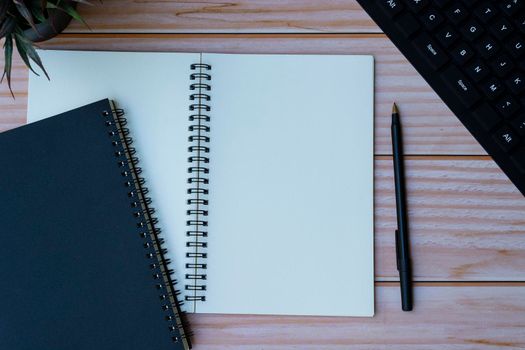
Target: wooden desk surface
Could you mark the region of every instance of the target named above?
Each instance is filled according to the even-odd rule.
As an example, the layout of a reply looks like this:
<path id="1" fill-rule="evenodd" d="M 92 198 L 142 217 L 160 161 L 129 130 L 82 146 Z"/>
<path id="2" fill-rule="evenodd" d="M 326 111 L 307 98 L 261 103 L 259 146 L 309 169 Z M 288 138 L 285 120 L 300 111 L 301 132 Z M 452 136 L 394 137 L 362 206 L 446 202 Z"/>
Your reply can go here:
<path id="1" fill-rule="evenodd" d="M 520 194 L 430 88 L 353 0 L 234 0 L 227 2 L 216 0 L 185 1 L 131 0 L 105 0 L 103 5 L 81 6 L 79 10 L 91 27 L 91 31 L 76 22 L 65 33 L 42 46 L 46 48 L 243 53 L 276 53 L 373 54 L 376 59 L 376 316 L 370 319 L 315 317 L 285 317 L 218 315 L 191 315 L 195 349 L 466 349 L 525 348 L 525 198 Z M 394 99 L 398 102 L 404 118 L 406 150 L 410 156 L 407 164 L 412 248 L 416 280 L 414 313 L 401 313 L 394 255 L 394 238 L 395 216 L 389 132 L 389 112 Z M 11 98 L 5 84 L 0 87 L 0 130 L 6 130 L 26 123 L 27 81 L 28 73 L 18 58 L 14 64 L 14 86 L 16 101 Z"/>

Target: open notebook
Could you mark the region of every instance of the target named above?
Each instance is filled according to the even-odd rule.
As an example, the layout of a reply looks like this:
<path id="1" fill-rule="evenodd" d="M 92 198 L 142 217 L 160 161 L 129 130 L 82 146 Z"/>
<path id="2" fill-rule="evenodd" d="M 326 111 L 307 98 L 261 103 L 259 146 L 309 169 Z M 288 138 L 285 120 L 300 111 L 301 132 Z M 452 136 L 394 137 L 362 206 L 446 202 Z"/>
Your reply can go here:
<path id="1" fill-rule="evenodd" d="M 40 51 L 52 81 L 32 75 L 30 79 L 28 117 L 29 123 L 105 97 L 116 100 L 126 112 L 159 217 L 159 224 L 165 234 L 166 245 L 174 262 L 176 277 L 184 286 L 185 307 L 188 312 L 312 315 L 371 316 L 374 312 L 373 221 L 373 57 L 367 56 L 226 55 L 219 54 Z"/>

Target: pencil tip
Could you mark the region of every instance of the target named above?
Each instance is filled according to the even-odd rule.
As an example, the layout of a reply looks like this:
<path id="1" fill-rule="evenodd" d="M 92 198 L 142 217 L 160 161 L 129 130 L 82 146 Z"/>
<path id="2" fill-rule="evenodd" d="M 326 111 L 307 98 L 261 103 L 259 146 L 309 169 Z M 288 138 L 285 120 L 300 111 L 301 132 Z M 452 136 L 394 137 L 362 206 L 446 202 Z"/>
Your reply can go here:
<path id="1" fill-rule="evenodd" d="M 392 109 L 392 114 L 398 114 L 398 109 L 396 104 L 394 101 Z"/>

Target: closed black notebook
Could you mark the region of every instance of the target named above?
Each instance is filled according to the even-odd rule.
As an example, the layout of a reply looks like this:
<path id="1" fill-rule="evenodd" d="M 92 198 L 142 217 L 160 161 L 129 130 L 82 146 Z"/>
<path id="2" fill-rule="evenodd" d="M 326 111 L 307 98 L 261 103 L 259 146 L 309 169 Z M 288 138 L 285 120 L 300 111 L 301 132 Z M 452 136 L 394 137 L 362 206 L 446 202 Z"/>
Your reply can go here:
<path id="1" fill-rule="evenodd" d="M 0 349 L 19 350 L 102 350 L 106 349 L 167 350 L 190 348 L 171 279 L 165 254 L 144 184 L 123 114 L 106 99 L 57 116 L 0 134 L 0 221 L 1 225 L 0 260 Z"/>

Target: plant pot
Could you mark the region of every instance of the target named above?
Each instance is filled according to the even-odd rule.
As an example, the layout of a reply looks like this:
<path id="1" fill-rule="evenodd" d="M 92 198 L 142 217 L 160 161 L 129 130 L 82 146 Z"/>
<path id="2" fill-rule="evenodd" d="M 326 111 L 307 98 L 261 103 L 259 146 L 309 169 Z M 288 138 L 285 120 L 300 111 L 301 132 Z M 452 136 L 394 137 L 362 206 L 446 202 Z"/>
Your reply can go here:
<path id="1" fill-rule="evenodd" d="M 54 9 L 48 9 L 48 21 L 44 23 L 39 23 L 35 24 L 36 30 L 33 28 L 26 29 L 24 32 L 26 38 L 33 42 L 40 42 L 48 40 L 54 37 L 60 33 L 68 26 L 72 19 L 72 17 L 65 12 L 60 10 Z M 77 2 L 73 1 L 67 1 L 67 0 L 63 2 L 74 8 L 76 8 Z"/>

